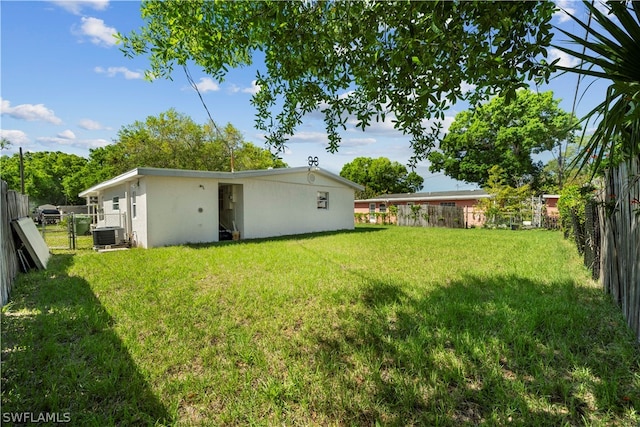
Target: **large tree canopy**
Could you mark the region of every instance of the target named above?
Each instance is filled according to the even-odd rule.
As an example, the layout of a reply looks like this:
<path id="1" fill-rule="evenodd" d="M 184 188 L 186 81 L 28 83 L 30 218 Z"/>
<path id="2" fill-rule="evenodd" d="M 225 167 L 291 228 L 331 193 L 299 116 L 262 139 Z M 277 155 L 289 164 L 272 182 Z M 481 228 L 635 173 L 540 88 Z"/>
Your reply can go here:
<path id="1" fill-rule="evenodd" d="M 84 169 L 88 161 L 84 158 L 76 155 L 59 152 L 26 152 L 23 157 L 25 185 L 25 193 L 30 196 L 30 200 L 38 204 L 52 204 L 56 205 L 73 204 L 83 201 L 77 197 L 76 184 L 70 177 Z M 0 156 L 0 177 L 7 182 L 9 188 L 17 191 L 21 190 L 20 173 L 20 158 L 18 153 L 11 156 Z"/>
<path id="2" fill-rule="evenodd" d="M 411 193 L 416 192 L 422 189 L 423 178 L 415 172 L 408 172 L 405 166 L 397 162 L 392 162 L 388 158 L 382 157 L 375 159 L 364 157 L 358 157 L 351 162 L 344 165 L 340 173 L 341 176 L 365 187 L 365 190 L 356 194 L 356 198 L 371 198 L 382 194 L 401 193 Z"/>
<path id="3" fill-rule="evenodd" d="M 328 151 L 335 152 L 340 144 L 339 131 L 345 128 L 348 117 L 355 117 L 363 130 L 373 121 L 394 115 L 395 127 L 410 136 L 415 161 L 424 157 L 437 140 L 445 110 L 458 100 L 469 99 L 473 105 L 496 91 L 504 91 L 511 96 L 530 79 L 548 79 L 551 70 L 544 61 L 538 61 L 540 55 L 545 56 L 552 37 L 550 21 L 555 8 L 554 2 L 451 1 L 407 2 L 265 1 L 254 2 L 172 1 L 149 0 L 142 2 L 142 16 L 147 25 L 128 35 L 119 35 L 125 56 L 148 55 L 150 61 L 149 78 L 169 77 L 176 65 L 185 66 L 192 61 L 221 82 L 228 69 L 251 64 L 256 51 L 264 55 L 266 73 L 256 75 L 260 89 L 252 101 L 257 110 L 256 127 L 267 132 L 267 144 L 282 150 L 288 135 L 293 134 L 305 113 L 321 109 L 329 137 Z M 472 93 L 463 92 L 462 87 L 473 87 Z"/>
<path id="4" fill-rule="evenodd" d="M 137 167 L 150 167 L 222 171 L 239 170 L 262 169 L 287 166 L 280 160 L 274 160 L 270 152 L 245 141 L 240 131 L 230 124 L 221 129 L 214 123 L 198 125 L 189 117 L 171 109 L 156 116 L 148 116 L 144 122 L 137 121 L 120 129 L 115 143 L 102 149 L 91 152 L 92 157 L 96 155 L 112 175 L 122 173 Z"/>
<path id="5" fill-rule="evenodd" d="M 189 117 L 171 109 L 156 116 L 148 116 L 144 122 L 137 121 L 120 129 L 117 140 L 113 144 L 90 150 L 89 159 L 60 152 L 25 153 L 25 192 L 38 203 L 66 204 L 85 203 L 76 196 L 82 191 L 98 183 L 137 167 L 151 167 L 221 171 L 262 169 L 273 167 L 286 167 L 285 163 L 273 157 L 269 151 L 245 141 L 240 131 L 230 124 L 221 129 L 214 123 L 198 125 Z M 15 190 L 20 190 L 19 155 L 0 157 L 0 176 Z"/>
<path id="6" fill-rule="evenodd" d="M 435 172 L 443 171 L 446 175 L 459 180 L 485 185 L 489 177 L 489 172 L 492 166 L 499 166 L 506 184 L 514 188 L 529 183 L 536 189 L 542 168 L 542 162 L 534 162 L 531 155 L 552 149 L 560 142 L 571 138 L 573 126 L 571 116 L 558 107 L 559 101 L 554 99 L 552 91 L 538 94 L 526 90 L 517 91 L 516 99 L 507 103 L 504 97 L 496 97 L 486 104 L 477 106 L 474 110 L 460 112 L 450 127 L 449 132 L 440 144 L 439 150 L 432 151 L 428 157 L 431 162 L 430 171 Z"/>

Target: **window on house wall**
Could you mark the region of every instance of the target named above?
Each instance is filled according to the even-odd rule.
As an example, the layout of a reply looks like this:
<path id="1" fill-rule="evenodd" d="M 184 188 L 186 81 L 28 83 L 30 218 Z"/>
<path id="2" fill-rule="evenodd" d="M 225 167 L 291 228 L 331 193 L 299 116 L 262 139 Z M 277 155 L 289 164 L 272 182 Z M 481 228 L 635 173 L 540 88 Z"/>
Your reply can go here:
<path id="1" fill-rule="evenodd" d="M 117 196 L 112 198 L 112 209 L 115 210 L 119 210 L 119 197 Z"/>
<path id="2" fill-rule="evenodd" d="M 328 204 L 329 194 L 328 192 L 318 191 L 317 194 L 317 209 L 328 209 Z"/>
<path id="3" fill-rule="evenodd" d="M 136 218 L 137 214 L 137 208 L 136 195 L 136 191 L 133 191 L 132 194 L 132 200 L 131 204 L 132 218 Z"/>
<path id="4" fill-rule="evenodd" d="M 455 202 L 440 202 L 440 206 L 453 207 L 457 206 L 456 205 Z"/>
<path id="5" fill-rule="evenodd" d="M 386 204 L 382 203 L 379 206 L 379 212 L 382 213 L 386 213 L 387 209 Z"/>

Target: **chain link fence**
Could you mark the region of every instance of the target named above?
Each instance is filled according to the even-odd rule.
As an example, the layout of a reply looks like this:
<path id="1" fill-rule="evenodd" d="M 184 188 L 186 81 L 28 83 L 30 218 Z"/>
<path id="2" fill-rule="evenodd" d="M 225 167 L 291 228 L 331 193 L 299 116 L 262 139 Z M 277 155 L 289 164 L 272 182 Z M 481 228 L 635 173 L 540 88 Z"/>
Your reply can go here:
<path id="1" fill-rule="evenodd" d="M 38 221 L 38 228 L 49 249 L 68 250 L 88 250 L 93 248 L 93 241 L 91 232 L 95 221 L 95 215 L 81 214 L 76 214 L 72 213 L 67 215 L 59 215 L 43 216 L 42 220 Z"/>

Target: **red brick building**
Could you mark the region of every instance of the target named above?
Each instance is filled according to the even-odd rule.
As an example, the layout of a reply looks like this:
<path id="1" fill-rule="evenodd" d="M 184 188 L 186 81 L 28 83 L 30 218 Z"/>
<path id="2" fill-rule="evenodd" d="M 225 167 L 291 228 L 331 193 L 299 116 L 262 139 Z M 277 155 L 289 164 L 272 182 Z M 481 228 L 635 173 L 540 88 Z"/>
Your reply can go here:
<path id="1" fill-rule="evenodd" d="M 426 205 L 453 206 L 463 208 L 466 227 L 481 226 L 485 223 L 484 213 L 477 206 L 479 200 L 492 197 L 483 190 L 471 190 L 393 194 L 386 194 L 373 198 L 354 201 L 354 213 L 367 217 L 368 222 L 381 222 L 382 214 L 387 214 L 387 221 L 395 223 L 397 219 L 388 215 L 390 206 L 411 205 Z M 541 214 L 551 217 L 558 217 L 557 203 L 559 195 L 543 195 L 539 200 L 547 210 Z"/>

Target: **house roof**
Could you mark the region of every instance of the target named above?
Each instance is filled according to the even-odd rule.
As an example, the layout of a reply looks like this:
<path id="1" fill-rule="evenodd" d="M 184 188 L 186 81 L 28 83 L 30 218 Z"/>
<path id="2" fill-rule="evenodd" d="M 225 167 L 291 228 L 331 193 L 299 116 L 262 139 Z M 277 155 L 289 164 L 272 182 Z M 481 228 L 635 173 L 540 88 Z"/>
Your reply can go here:
<path id="1" fill-rule="evenodd" d="M 382 202 L 386 203 L 401 202 L 406 202 L 442 200 L 474 200 L 482 198 L 488 198 L 492 196 L 482 190 L 462 190 L 458 191 L 431 192 L 411 193 L 387 194 L 378 196 L 374 198 L 358 200 L 355 202 Z"/>
<path id="2" fill-rule="evenodd" d="M 284 168 L 253 170 L 234 172 L 208 171 L 155 168 L 145 167 L 137 168 L 110 179 L 102 182 L 80 193 L 78 197 L 88 197 L 96 194 L 101 190 L 133 180 L 143 176 L 183 177 L 192 178 L 198 178 L 221 179 L 230 180 L 244 178 L 255 178 L 291 174 L 303 172 L 312 172 L 334 180 L 354 189 L 362 191 L 365 188 L 340 176 L 319 168 L 311 168 L 304 166 L 305 167 Z"/>

